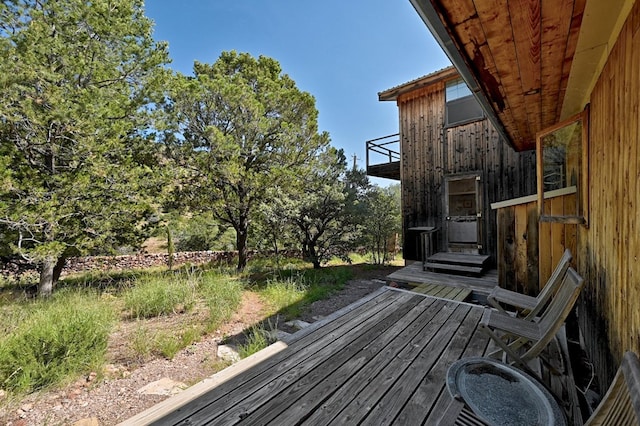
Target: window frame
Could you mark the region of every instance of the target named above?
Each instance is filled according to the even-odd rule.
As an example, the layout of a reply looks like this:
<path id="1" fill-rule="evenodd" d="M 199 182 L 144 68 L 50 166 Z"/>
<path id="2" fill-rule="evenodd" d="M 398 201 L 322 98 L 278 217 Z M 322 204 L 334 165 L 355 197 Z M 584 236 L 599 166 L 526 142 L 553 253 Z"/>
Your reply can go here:
<path id="1" fill-rule="evenodd" d="M 536 134 L 536 158 L 537 180 L 537 193 L 538 215 L 540 222 L 547 222 L 571 224 L 581 224 L 588 228 L 589 222 L 589 143 L 589 105 L 587 105 L 584 110 L 550 127 L 544 129 Z M 577 122 L 581 122 L 580 161 L 580 176 L 575 188 L 576 198 L 576 215 L 563 215 L 544 214 L 545 197 L 544 184 L 544 150 L 543 141 L 544 137 Z M 546 191 L 547 194 L 551 192 L 571 194 L 573 186 L 565 186 L 564 188 Z"/>
<path id="2" fill-rule="evenodd" d="M 445 106 L 444 129 L 463 125 L 485 119 L 486 115 L 480 104 L 464 80 L 460 77 L 453 79 L 445 82 L 445 86 L 444 90 L 445 96 Z M 462 105 L 467 104 L 471 101 L 475 102 L 473 106 L 477 106 L 479 111 L 479 115 L 470 116 L 461 120 L 453 122 L 449 122 L 449 107 L 457 104 Z M 461 96 L 457 96 L 450 99 L 448 95 L 450 85 L 464 85 L 468 94 Z"/>

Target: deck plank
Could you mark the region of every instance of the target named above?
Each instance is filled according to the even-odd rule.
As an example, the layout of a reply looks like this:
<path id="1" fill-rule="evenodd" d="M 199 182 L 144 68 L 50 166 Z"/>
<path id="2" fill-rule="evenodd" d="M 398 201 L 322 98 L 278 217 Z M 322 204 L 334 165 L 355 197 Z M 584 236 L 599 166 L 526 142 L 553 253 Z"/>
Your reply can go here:
<path id="1" fill-rule="evenodd" d="M 384 399 L 379 402 L 363 424 L 375 425 L 396 423 L 405 425 L 414 424 L 421 424 L 427 407 L 431 407 L 446 386 L 443 380 L 449 367 L 454 361 L 458 360 L 466 348 L 472 335 L 476 330 L 482 313 L 482 309 L 474 308 L 466 311 L 466 315 L 459 325 L 458 329 L 451 333 L 449 342 L 443 342 L 439 345 L 435 342 L 425 347 L 424 351 L 436 352 L 439 348 L 435 345 L 444 346 L 444 349 L 436 361 L 429 369 L 425 369 L 418 374 L 414 366 L 405 372 L 404 377 L 386 392 Z M 456 312 L 462 310 L 457 307 Z"/>
<path id="2" fill-rule="evenodd" d="M 442 303 L 440 321 L 437 316 L 431 321 L 432 331 L 426 336 L 429 340 L 415 347 L 407 347 L 412 356 L 400 356 L 393 360 L 381 373 L 368 382 L 368 386 L 360 392 L 357 396 L 330 424 L 359 424 L 378 404 L 380 400 L 390 388 L 394 387 L 395 391 L 404 395 L 408 392 L 412 392 L 422 378 L 438 360 L 441 353 L 445 348 L 444 344 L 457 329 L 469 310 L 471 306 L 459 304 L 454 309 L 447 303 Z"/>
<path id="3" fill-rule="evenodd" d="M 420 332 L 422 324 L 433 315 L 428 309 L 435 299 L 425 298 L 418 305 L 387 330 L 364 347 L 357 351 L 352 348 L 344 348 L 338 356 L 319 366 L 284 392 L 273 398 L 268 407 L 264 406 L 247 418 L 248 424 L 266 423 L 277 418 L 277 424 L 295 424 L 303 419 L 311 411 L 317 408 L 352 377 L 357 374 L 362 374 L 362 369 L 371 363 L 376 363 L 378 359 L 385 361 L 394 357 L 401 349 L 398 341 L 410 341 Z"/>
<path id="4" fill-rule="evenodd" d="M 420 285 L 429 283 L 469 289 L 480 294 L 488 294 L 498 283 L 497 271 L 493 270 L 488 271 L 480 277 L 473 277 L 426 271 L 422 271 L 422 263 L 413 263 L 387 276 L 386 281 L 390 283 L 399 283 Z"/>
<path id="5" fill-rule="evenodd" d="M 282 374 L 286 373 L 286 368 L 292 368 L 294 362 L 302 362 L 305 358 L 301 356 L 300 351 L 307 348 L 305 352 L 309 357 L 316 351 L 329 344 L 345 332 L 345 328 L 353 327 L 352 321 L 354 317 L 359 317 L 364 314 L 371 315 L 372 319 L 387 307 L 398 302 L 398 293 L 390 291 L 381 292 L 377 297 L 358 307 L 348 314 L 337 318 L 316 331 L 316 333 L 306 335 L 289 346 L 288 350 L 279 353 L 239 376 L 234 377 L 186 404 L 177 408 L 173 412 L 152 424 L 159 425 L 171 425 L 176 424 L 218 400 L 226 396 L 244 384 L 262 383 L 274 377 L 274 372 L 278 371 Z"/>
<path id="6" fill-rule="evenodd" d="M 355 326 L 337 334 L 337 339 L 332 339 L 330 344 L 325 343 L 328 335 L 323 335 L 313 344 L 296 352 L 295 356 L 285 362 L 278 364 L 276 371 L 279 375 L 274 372 L 258 380 L 243 383 L 229 390 L 223 399 L 218 399 L 216 404 L 209 404 L 199 411 L 190 416 L 187 424 L 231 424 L 247 417 L 255 410 L 284 388 L 313 369 L 334 354 L 334 349 L 344 347 L 355 348 L 366 345 L 373 336 L 377 336 L 384 330 L 392 325 L 407 312 L 423 299 L 417 295 L 413 297 L 404 297 L 396 304 L 394 309 L 382 310 L 375 315 L 364 319 L 359 316 L 353 318 Z"/>
<path id="7" fill-rule="evenodd" d="M 278 425 L 299 424 L 312 425 L 347 424 L 390 425 L 436 424 L 451 400 L 446 385 L 447 370 L 452 363 L 463 357 L 486 355 L 491 346 L 488 336 L 477 328 L 484 309 L 479 306 L 387 287 L 375 294 L 334 315 L 294 338 L 289 346 L 180 407 L 154 424 Z M 455 297 L 470 289 L 446 287 L 441 296 Z"/>

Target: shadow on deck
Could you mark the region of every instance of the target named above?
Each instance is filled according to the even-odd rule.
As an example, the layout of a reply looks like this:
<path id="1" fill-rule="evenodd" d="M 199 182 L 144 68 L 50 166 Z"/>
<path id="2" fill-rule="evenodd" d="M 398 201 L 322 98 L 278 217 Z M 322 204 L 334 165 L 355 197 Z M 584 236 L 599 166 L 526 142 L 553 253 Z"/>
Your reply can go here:
<path id="1" fill-rule="evenodd" d="M 279 342 L 140 414 L 123 423 L 127 425 L 154 424 L 160 425 L 199 424 L 267 424 L 278 425 L 301 424 L 404 424 L 435 424 L 451 400 L 445 384 L 447 370 L 452 363 L 463 357 L 482 356 L 492 349 L 487 336 L 477 328 L 484 309 L 480 306 L 418 294 L 384 286 L 378 291 L 293 335 L 286 342 Z"/>

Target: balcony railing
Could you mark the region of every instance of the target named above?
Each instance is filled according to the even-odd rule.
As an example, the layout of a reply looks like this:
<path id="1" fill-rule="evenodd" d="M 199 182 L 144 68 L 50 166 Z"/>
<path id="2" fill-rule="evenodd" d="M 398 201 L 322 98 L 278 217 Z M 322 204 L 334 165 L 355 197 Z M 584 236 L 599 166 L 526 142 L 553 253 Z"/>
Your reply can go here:
<path id="1" fill-rule="evenodd" d="M 400 180 L 400 146 L 399 133 L 389 135 L 366 141 L 366 158 L 367 174 L 370 176 L 380 177 L 389 179 Z"/>

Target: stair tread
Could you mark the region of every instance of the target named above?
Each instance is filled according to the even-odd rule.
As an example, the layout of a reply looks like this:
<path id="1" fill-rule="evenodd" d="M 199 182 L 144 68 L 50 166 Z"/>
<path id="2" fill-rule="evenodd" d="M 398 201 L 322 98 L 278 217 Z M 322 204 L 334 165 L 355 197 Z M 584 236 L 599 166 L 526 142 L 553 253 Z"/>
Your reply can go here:
<path id="1" fill-rule="evenodd" d="M 483 266 L 477 266 L 459 265 L 446 263 L 432 262 L 428 261 L 424 263 L 424 268 L 429 268 L 434 269 L 456 271 L 463 272 L 467 272 L 481 274 L 483 271 Z"/>
<path id="2" fill-rule="evenodd" d="M 440 252 L 430 256 L 427 260 L 427 262 L 444 263 L 450 264 L 472 266 L 476 266 L 483 267 L 486 262 L 488 261 L 489 257 L 488 255 L 479 255 L 463 253 L 452 253 Z"/>

